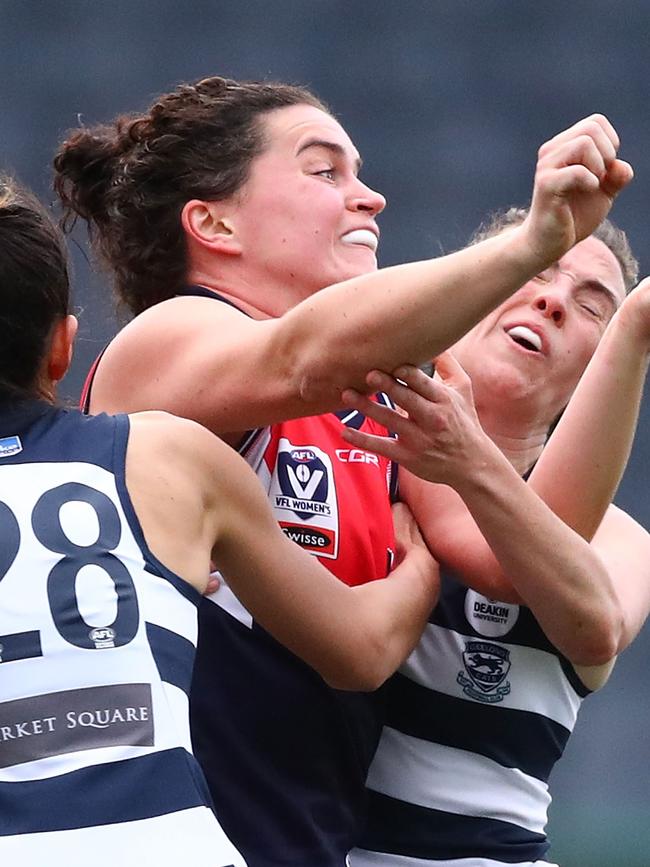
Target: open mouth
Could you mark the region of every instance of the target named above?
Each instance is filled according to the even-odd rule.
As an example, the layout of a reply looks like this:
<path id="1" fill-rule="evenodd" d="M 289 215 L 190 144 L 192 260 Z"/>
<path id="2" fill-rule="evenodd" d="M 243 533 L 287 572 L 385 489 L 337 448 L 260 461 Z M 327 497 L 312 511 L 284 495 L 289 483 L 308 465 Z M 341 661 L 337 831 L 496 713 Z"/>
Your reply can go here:
<path id="1" fill-rule="evenodd" d="M 541 336 L 524 325 L 518 325 L 506 330 L 506 332 L 511 339 L 519 345 L 528 351 L 536 353 L 541 353 L 542 349 L 542 341 Z"/>

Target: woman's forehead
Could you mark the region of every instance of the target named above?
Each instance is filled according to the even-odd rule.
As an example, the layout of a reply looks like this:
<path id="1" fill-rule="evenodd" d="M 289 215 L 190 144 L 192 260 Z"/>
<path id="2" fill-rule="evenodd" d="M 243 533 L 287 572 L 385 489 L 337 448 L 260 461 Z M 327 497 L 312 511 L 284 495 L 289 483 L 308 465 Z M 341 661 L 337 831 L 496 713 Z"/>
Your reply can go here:
<path id="1" fill-rule="evenodd" d="M 296 153 L 307 139 L 314 137 L 343 147 L 354 159 L 358 159 L 358 153 L 348 134 L 334 117 L 321 109 L 307 104 L 300 104 L 274 110 L 267 115 L 265 122 L 268 143 L 268 147 L 274 149 L 278 147 Z"/>

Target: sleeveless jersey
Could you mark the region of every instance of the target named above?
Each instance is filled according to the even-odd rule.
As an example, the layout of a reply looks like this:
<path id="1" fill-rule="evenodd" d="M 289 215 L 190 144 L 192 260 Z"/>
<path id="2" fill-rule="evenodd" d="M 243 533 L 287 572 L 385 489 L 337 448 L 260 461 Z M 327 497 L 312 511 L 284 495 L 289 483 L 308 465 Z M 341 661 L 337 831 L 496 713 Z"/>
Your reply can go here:
<path id="1" fill-rule="evenodd" d="M 386 725 L 368 776 L 369 819 L 359 848 L 351 852 L 351 867 L 495 867 L 506 864 L 521 867 L 544 863 L 548 845 L 545 830 L 549 803 L 548 778 L 574 727 L 581 700 L 589 693 L 568 661 L 550 644 L 529 608 L 490 600 L 460 583 L 452 574 L 443 573 L 440 600 L 416 649 L 387 685 Z"/>
<path id="2" fill-rule="evenodd" d="M 358 693 L 332 690 L 314 670 L 264 632 L 224 583 L 215 594 L 203 601 L 199 613 L 199 640 L 191 694 L 191 720 L 193 745 L 215 800 L 219 821 L 251 867 L 342 867 L 350 849 L 358 840 L 365 807 L 365 777 L 381 731 L 383 693 Z M 340 437 L 344 424 L 385 436 L 386 428 L 354 411 L 347 411 L 293 420 L 248 432 L 239 450 L 258 475 L 283 531 L 350 586 L 385 577 L 390 569 L 395 543 L 390 501 L 396 497 L 397 473 L 390 461 L 350 446 Z M 200 286 L 188 286 L 179 295 L 205 297 L 236 307 L 233 303 Z M 82 408 L 88 412 L 92 383 L 100 357 L 89 373 L 82 396 Z"/>
<path id="3" fill-rule="evenodd" d="M 127 416 L 90 418 L 37 401 L 3 404 L 0 413 L 0 862 L 24 866 L 80 867 L 100 857 L 125 867 L 189 864 L 207 867 L 246 866 L 215 819 L 207 786 L 190 748 L 188 696 L 197 635 L 198 593 L 156 560 L 147 546 L 126 489 L 124 469 L 129 426 Z"/>

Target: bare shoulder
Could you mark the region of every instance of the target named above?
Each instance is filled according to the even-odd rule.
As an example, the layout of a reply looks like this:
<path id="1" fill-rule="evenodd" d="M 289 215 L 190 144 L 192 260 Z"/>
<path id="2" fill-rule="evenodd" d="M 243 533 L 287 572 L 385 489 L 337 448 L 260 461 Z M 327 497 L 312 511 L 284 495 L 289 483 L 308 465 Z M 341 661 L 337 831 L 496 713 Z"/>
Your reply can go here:
<path id="1" fill-rule="evenodd" d="M 219 510 L 221 475 L 216 469 L 225 467 L 232 450 L 213 435 L 196 423 L 159 411 L 131 413 L 129 438 L 126 457 L 126 483 L 130 498 L 150 549 L 163 564 L 202 591 L 208 578 L 210 554 L 221 518 Z"/>
<path id="2" fill-rule="evenodd" d="M 228 342 L 236 340 L 240 332 L 250 328 L 253 320 L 232 306 L 204 297 L 177 297 L 159 303 L 137 315 L 118 333 L 104 351 L 93 382 L 92 411 L 120 411 L 133 412 L 145 409 L 165 408 L 173 411 L 174 405 L 166 406 L 166 394 L 173 398 L 176 378 L 188 367 L 188 361 L 207 343 L 213 347 L 227 335 Z"/>
<path id="3" fill-rule="evenodd" d="M 216 464 L 228 464 L 238 458 L 233 449 L 197 422 L 163 411 L 150 410 L 129 414 L 130 426 L 129 450 L 135 452 L 148 463 L 163 460 L 165 465 L 187 471 L 192 465 L 198 473 L 205 472 Z"/>
<path id="4" fill-rule="evenodd" d="M 233 444 L 239 441 L 246 430 L 292 414 L 295 410 L 289 399 L 298 402 L 295 367 L 290 350 L 293 345 L 278 319 L 255 319 L 227 304 L 204 297 L 180 297 L 165 301 L 141 313 L 116 336 L 103 355 L 93 382 L 91 412 L 131 412 L 159 409 L 198 421 Z"/>

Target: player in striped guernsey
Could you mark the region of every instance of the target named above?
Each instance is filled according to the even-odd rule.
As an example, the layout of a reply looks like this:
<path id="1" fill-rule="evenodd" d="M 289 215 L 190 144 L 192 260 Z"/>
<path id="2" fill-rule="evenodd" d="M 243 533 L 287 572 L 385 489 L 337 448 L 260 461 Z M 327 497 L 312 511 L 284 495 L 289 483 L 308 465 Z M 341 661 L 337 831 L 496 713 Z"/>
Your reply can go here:
<path id="1" fill-rule="evenodd" d="M 414 644 L 437 592 L 437 569 L 406 513 L 398 515 L 404 557 L 388 579 L 349 589 L 281 533 L 251 469 L 236 453 L 199 425 L 161 413 L 90 417 L 54 406 L 55 387 L 69 366 L 77 320 L 69 314 L 69 286 L 64 245 L 46 211 L 27 193 L 6 178 L 0 182 L 0 504 L 0 860 L 5 864 L 81 867 L 98 851 L 123 866 L 191 864 L 195 867 L 245 867 L 245 863 L 216 820 L 209 791 L 191 749 L 188 699 L 197 635 L 197 610 L 213 558 L 244 602 L 269 631 L 334 684 L 344 688 L 371 688 L 382 681 Z M 225 716 L 233 710 L 224 704 L 218 711 Z"/>
<path id="2" fill-rule="evenodd" d="M 557 507 L 566 520 L 586 507 L 574 503 L 594 490 L 613 496 L 633 436 L 650 350 L 650 279 L 624 298 L 636 277 L 636 265 L 623 236 L 608 223 L 525 286 L 438 360 L 439 382 L 410 367 L 397 373 L 410 389 L 379 373 L 369 378 L 405 408 L 409 418 L 378 411 L 352 392 L 349 403 L 399 432 L 399 445 L 352 432 L 345 437 L 358 448 L 373 449 L 401 462 L 428 482 L 404 473 L 402 479 L 431 549 L 442 563 L 441 596 L 418 647 L 388 684 L 386 724 L 369 775 L 370 817 L 359 848 L 351 854 L 352 867 L 488 867 L 545 864 L 549 776 L 572 731 L 582 699 L 606 682 L 617 654 L 635 637 L 650 609 L 650 535 L 630 517 L 611 505 L 602 519 L 599 505 L 581 528 L 595 557 L 573 562 L 544 543 L 551 533 L 544 515 L 515 493 L 521 476 L 552 468 L 563 476 L 565 498 Z M 527 534 L 530 570 L 517 571 L 500 541 L 505 527 L 516 540 Z M 468 588 L 478 573 L 498 586 L 506 573 L 511 578 L 515 594 L 478 593 Z M 512 477 L 515 495 L 510 502 L 489 496 L 491 479 L 500 473 Z M 594 350 L 594 356 L 556 430 L 542 454 L 547 431 L 567 403 Z M 491 232 L 518 223 L 524 213 L 514 210 L 494 221 Z M 477 523 L 487 538 L 476 544 Z"/>
<path id="3" fill-rule="evenodd" d="M 200 421 L 242 451 L 258 472 L 283 530 L 343 580 L 354 583 L 386 575 L 394 542 L 390 516 L 389 462 L 348 446 L 341 433 L 348 427 L 384 432 L 373 420 L 357 412 L 342 411 L 341 390 L 349 384 L 363 388 L 368 369 L 425 360 L 453 342 L 489 310 L 593 230 L 631 177 L 631 167 L 617 158 L 618 136 L 604 116 L 591 116 L 550 140 L 540 151 L 530 217 L 513 231 L 448 257 L 377 271 L 378 217 L 386 201 L 359 179 L 360 155 L 344 129 L 312 94 L 300 88 L 211 78 L 161 96 L 143 115 L 119 118 L 108 126 L 75 131 L 56 156 L 56 187 L 69 213 L 84 218 L 115 276 L 117 292 L 136 316 L 107 348 L 96 370 L 88 407 L 92 412 L 159 408 Z M 363 811 L 365 774 L 377 740 L 382 696 L 341 695 L 269 637 L 223 587 L 202 606 L 199 650 L 192 699 L 193 734 L 198 755 L 215 792 L 227 781 L 228 797 L 219 815 L 253 867 L 341 867 L 356 836 Z M 234 710 L 224 717 L 216 709 L 225 702 Z"/>

